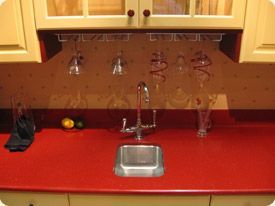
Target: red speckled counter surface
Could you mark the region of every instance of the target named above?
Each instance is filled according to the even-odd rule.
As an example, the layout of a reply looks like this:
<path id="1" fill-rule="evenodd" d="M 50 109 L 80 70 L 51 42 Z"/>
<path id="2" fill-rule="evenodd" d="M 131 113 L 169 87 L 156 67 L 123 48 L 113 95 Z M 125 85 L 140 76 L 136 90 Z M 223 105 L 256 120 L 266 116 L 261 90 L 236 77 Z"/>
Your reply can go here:
<path id="1" fill-rule="evenodd" d="M 163 150 L 166 171 L 164 176 L 155 178 L 126 178 L 114 176 L 113 169 L 116 150 L 119 144 L 136 142 L 131 138 L 127 138 L 123 134 L 102 129 L 89 129 L 78 132 L 66 132 L 59 129 L 45 129 L 36 134 L 35 141 L 28 150 L 22 153 L 11 153 L 2 147 L 10 136 L 6 134 L 0 134 L 0 190 L 9 190 L 41 191 L 56 192 L 111 193 L 149 193 L 218 194 L 269 193 L 275 193 L 275 125 L 263 126 L 256 126 L 214 128 L 207 138 L 201 139 L 197 137 L 194 129 L 160 129 L 155 133 L 145 137 L 144 142 L 159 144 Z"/>

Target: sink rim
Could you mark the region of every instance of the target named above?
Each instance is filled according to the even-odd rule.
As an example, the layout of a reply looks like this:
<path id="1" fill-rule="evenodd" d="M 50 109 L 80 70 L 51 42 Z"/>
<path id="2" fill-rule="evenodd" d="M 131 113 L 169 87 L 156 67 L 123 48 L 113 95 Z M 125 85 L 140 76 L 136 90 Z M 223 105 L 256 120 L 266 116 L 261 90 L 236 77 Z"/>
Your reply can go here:
<path id="1" fill-rule="evenodd" d="M 113 168 L 113 170 L 116 176 L 125 177 L 158 177 L 163 176 L 165 171 L 162 147 L 158 144 L 148 144 L 144 143 L 136 144 L 129 144 L 125 143 L 127 144 L 121 144 L 117 146 L 115 160 L 115 164 Z M 122 160 L 123 148 L 129 148 L 127 147 L 148 148 L 156 148 L 156 151 L 152 154 L 157 156 L 156 159 L 156 164 L 143 166 L 128 166 L 123 165 Z"/>

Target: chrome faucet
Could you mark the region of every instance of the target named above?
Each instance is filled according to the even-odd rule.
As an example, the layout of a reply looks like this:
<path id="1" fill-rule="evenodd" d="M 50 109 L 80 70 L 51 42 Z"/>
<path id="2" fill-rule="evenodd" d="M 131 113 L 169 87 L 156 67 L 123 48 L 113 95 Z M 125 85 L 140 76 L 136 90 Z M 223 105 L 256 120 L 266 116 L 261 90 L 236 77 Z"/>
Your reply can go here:
<path id="1" fill-rule="evenodd" d="M 123 124 L 121 132 L 124 133 L 136 133 L 136 137 L 134 137 L 138 140 L 141 140 L 142 138 L 142 130 L 146 129 L 155 128 L 156 128 L 156 110 L 153 110 L 153 124 L 147 125 L 143 125 L 141 119 L 141 102 L 142 100 L 141 95 L 142 87 L 144 92 L 145 97 L 145 101 L 146 103 L 150 102 L 149 91 L 147 86 L 145 82 L 142 81 L 141 80 L 137 86 L 137 119 L 136 126 L 130 127 L 131 128 L 126 128 L 127 119 L 125 118 L 123 118 Z"/>

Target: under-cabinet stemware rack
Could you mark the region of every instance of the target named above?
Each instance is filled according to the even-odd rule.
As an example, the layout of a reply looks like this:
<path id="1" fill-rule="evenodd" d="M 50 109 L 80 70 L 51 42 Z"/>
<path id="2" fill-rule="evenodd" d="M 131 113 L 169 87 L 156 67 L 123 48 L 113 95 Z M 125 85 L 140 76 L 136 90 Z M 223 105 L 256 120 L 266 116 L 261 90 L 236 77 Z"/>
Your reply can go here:
<path id="1" fill-rule="evenodd" d="M 61 42 L 66 42 L 71 40 L 78 41 L 84 41 L 82 42 L 91 41 L 104 41 L 108 42 L 119 41 L 129 41 L 131 33 L 114 33 L 116 34 L 110 33 L 107 34 L 103 33 L 77 33 L 67 34 L 69 33 L 64 34 L 60 33 L 61 34 L 56 34 L 58 37 L 58 41 Z"/>
<path id="2" fill-rule="evenodd" d="M 182 41 L 184 40 L 197 42 L 195 41 L 209 41 L 220 42 L 225 34 L 226 33 L 147 33 L 145 34 L 149 37 L 149 41 L 153 42 L 154 41 Z M 112 42 L 116 41 L 129 41 L 132 34 L 133 33 L 79 33 L 75 33 L 67 34 L 69 33 L 64 34 L 60 33 L 56 34 L 59 42 L 65 42 L 73 40 L 76 41 L 81 41 L 83 42 L 92 41 Z"/>
<path id="3" fill-rule="evenodd" d="M 180 41 L 184 40 L 191 41 L 206 41 L 206 40 L 219 42 L 221 41 L 224 34 L 225 33 L 149 33 L 149 40 L 152 41 Z"/>

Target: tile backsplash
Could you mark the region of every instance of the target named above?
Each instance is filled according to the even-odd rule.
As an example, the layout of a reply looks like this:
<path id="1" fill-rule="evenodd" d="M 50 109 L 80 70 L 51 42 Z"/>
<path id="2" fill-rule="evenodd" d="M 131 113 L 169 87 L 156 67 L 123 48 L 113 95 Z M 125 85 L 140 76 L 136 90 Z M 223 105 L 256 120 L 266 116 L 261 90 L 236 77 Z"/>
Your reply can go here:
<path id="1" fill-rule="evenodd" d="M 148 83 L 152 100 L 149 107 L 167 109 L 190 109 L 195 108 L 197 98 L 212 100 L 214 109 L 275 109 L 275 103 L 275 65 L 269 64 L 236 64 L 219 51 L 217 42 L 193 42 L 185 40 L 176 42 L 162 41 L 149 41 L 148 35 L 142 34 L 132 34 L 129 41 L 100 42 L 102 41 L 79 42 L 78 46 L 84 57 L 84 73 L 77 76 L 68 75 L 68 63 L 74 52 L 74 42 L 64 42 L 62 51 L 46 63 L 38 64 L 31 63 L 17 64 L 0 64 L 0 108 L 10 108 L 10 96 L 19 92 L 26 93 L 33 108 L 107 108 L 132 109 L 136 107 L 136 86 L 141 79 Z M 198 50 L 203 50 L 212 60 L 210 80 L 206 83 L 204 89 L 200 90 L 190 61 Z M 161 51 L 167 56 L 168 68 L 162 73 L 166 76 L 166 81 L 157 81 L 150 72 L 151 67 L 150 62 L 152 54 L 157 51 Z M 111 66 L 112 60 L 121 49 L 123 51 L 123 55 L 127 63 L 127 75 L 113 76 Z M 188 71 L 180 73 L 175 69 L 177 57 L 182 52 L 188 65 Z"/>

